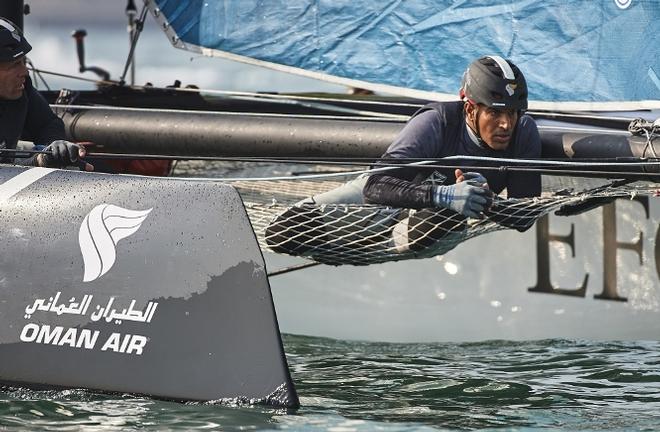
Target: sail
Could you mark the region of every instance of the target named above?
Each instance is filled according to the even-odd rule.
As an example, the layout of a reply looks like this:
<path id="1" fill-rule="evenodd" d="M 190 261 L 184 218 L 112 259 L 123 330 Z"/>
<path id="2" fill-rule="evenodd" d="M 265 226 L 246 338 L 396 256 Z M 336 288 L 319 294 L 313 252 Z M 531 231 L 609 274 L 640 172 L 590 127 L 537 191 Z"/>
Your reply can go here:
<path id="1" fill-rule="evenodd" d="M 510 59 L 522 69 L 528 81 L 531 99 L 537 101 L 660 101 L 660 8 L 657 0 L 546 0 L 497 0 L 486 2 L 479 0 L 391 0 L 380 2 L 369 0 L 148 0 L 148 4 L 175 46 L 213 56 L 222 56 L 322 79 L 349 86 L 433 99 L 455 98 L 462 74 L 469 62 L 482 55 L 500 55 Z"/>

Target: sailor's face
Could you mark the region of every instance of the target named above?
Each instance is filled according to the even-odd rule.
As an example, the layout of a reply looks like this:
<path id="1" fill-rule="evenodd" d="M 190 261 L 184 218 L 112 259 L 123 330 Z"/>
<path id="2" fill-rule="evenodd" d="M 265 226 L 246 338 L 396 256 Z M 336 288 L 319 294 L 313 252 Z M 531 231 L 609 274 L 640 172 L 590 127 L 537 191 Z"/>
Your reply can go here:
<path id="1" fill-rule="evenodd" d="M 21 58 L 7 62 L 0 62 L 0 99 L 11 100 L 15 100 L 21 97 L 25 87 L 25 81 L 28 73 L 26 65 L 26 60 L 24 56 Z"/>
<path id="2" fill-rule="evenodd" d="M 518 117 L 518 111 L 511 109 L 498 109 L 490 107 L 484 107 L 481 114 L 478 118 L 481 136 L 483 140 L 488 146 L 494 150 L 506 150 L 510 143 Z"/>
<path id="3" fill-rule="evenodd" d="M 509 145 L 516 125 L 518 120 L 518 111 L 511 109 L 501 109 L 479 105 L 477 112 L 473 113 L 473 121 L 478 122 L 478 130 L 482 139 L 491 149 L 499 151 L 506 150 Z"/>

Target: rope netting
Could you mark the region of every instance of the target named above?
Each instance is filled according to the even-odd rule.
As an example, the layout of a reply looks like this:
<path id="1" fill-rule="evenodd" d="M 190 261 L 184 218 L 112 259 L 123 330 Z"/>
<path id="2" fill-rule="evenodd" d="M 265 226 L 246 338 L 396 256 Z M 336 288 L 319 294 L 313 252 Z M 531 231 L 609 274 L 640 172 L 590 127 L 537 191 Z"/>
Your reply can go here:
<path id="1" fill-rule="evenodd" d="M 484 214 L 483 219 L 469 219 L 449 209 L 435 208 L 416 210 L 361 204 L 319 204 L 308 198 L 341 187 L 343 182 L 323 180 L 236 181 L 231 183 L 240 191 L 250 219 L 262 249 L 305 258 L 330 265 L 361 265 L 441 255 L 453 249 L 459 244 L 477 236 L 503 229 L 513 229 L 524 231 L 529 228 L 540 218 L 552 212 L 567 216 L 577 214 L 619 199 L 632 199 L 639 196 L 653 196 L 660 187 L 657 183 L 580 179 L 580 188 L 574 187 L 577 183 L 564 177 L 544 177 L 544 192 L 540 197 L 520 199 L 495 197 L 492 206 Z"/>

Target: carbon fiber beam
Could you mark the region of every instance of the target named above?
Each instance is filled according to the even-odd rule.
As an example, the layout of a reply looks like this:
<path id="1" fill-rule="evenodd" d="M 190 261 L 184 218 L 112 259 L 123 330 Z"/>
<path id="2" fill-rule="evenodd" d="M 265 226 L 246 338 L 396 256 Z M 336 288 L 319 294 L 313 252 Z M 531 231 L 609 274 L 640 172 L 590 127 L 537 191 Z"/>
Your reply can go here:
<path id="1" fill-rule="evenodd" d="M 103 146 L 103 150 L 120 153 L 135 153 L 180 155 L 281 157 L 310 156 L 378 157 L 382 154 L 403 126 L 403 122 L 307 118 L 284 116 L 260 116 L 217 113 L 157 112 L 141 112 L 105 110 L 90 110 L 64 115 L 64 120 L 68 139 L 74 141 L 92 141 Z"/>

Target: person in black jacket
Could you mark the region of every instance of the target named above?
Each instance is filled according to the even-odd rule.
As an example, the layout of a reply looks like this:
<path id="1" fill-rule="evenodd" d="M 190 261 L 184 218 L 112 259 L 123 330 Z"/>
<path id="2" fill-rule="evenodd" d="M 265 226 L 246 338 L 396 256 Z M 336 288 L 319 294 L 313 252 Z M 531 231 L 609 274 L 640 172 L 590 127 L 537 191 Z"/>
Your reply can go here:
<path id="1" fill-rule="evenodd" d="M 45 153 L 35 155 L 29 158 L 14 158 L 13 153 L 3 152 L 0 156 L 0 162 L 43 167 L 61 167 L 77 165 L 86 170 L 93 170 L 92 166 L 80 160 L 85 156 L 85 150 L 82 146 L 66 141 L 63 121 L 55 115 L 44 98 L 35 90 L 28 75 L 25 56 L 32 48 L 23 35 L 21 29 L 7 19 L 0 18 L 0 149 L 15 149 L 19 139 L 32 141 L 38 149 L 44 149 Z"/>
<path id="2" fill-rule="evenodd" d="M 487 157 L 487 161 L 461 160 L 448 162 L 469 169 L 470 165 L 497 165 L 491 158 L 535 159 L 541 157 L 541 143 L 536 124 L 532 118 L 524 114 L 527 107 L 527 86 L 523 74 L 513 63 L 498 56 L 486 56 L 472 62 L 464 74 L 460 92 L 460 101 L 429 104 L 415 114 L 387 150 L 382 158 L 407 159 L 434 159 L 454 156 Z M 365 202 L 416 209 L 433 208 L 447 208 L 469 218 L 482 218 L 491 205 L 491 192 L 500 193 L 506 188 L 508 197 L 517 198 L 537 196 L 541 193 L 541 181 L 539 174 L 488 170 L 481 173 L 467 172 L 463 169 L 447 170 L 423 169 L 410 166 L 387 171 L 375 172 L 369 176 L 363 191 Z M 445 182 L 427 181 L 432 174 Z"/>

